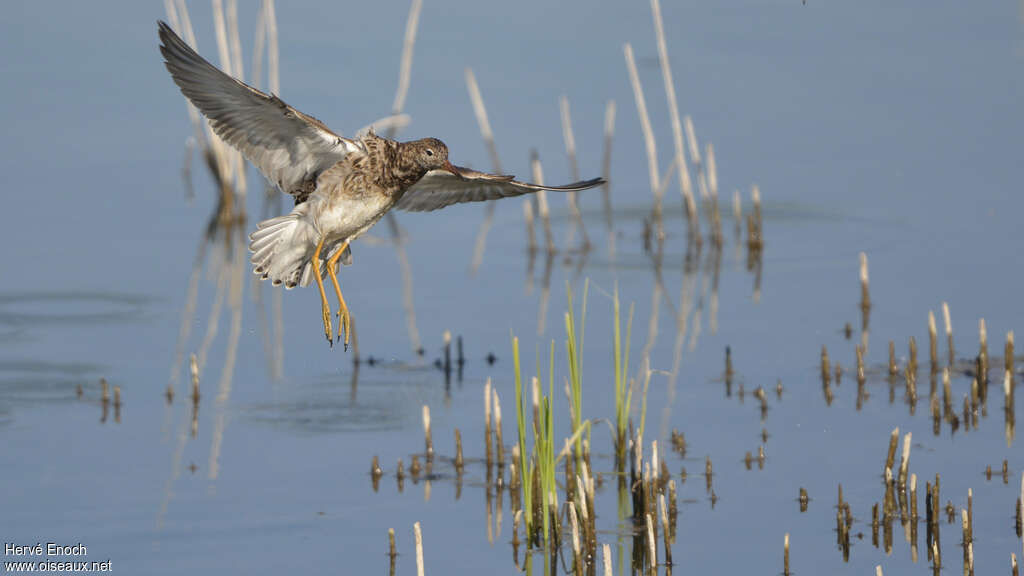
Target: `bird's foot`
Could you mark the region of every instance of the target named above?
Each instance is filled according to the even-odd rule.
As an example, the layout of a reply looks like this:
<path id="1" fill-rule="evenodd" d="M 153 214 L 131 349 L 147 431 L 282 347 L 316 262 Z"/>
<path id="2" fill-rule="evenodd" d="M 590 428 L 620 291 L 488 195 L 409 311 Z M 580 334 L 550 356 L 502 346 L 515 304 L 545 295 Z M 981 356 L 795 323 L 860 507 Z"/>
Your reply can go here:
<path id="1" fill-rule="evenodd" d="M 331 347 L 333 348 L 333 342 L 331 321 L 329 308 L 322 308 L 322 316 L 326 338 Z"/>
<path id="2" fill-rule="evenodd" d="M 351 318 L 347 306 L 342 305 L 337 313 L 339 317 L 339 323 L 337 333 L 337 337 L 338 341 L 344 341 L 344 351 L 348 351 L 350 337 L 351 325 Z"/>

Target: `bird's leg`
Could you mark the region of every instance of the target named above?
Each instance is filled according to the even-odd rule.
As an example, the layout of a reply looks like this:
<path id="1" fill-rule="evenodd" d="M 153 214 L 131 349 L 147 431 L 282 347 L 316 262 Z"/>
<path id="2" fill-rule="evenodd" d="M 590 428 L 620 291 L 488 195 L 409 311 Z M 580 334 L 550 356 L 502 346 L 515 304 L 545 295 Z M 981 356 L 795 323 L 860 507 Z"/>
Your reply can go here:
<path id="1" fill-rule="evenodd" d="M 339 308 L 338 312 L 339 318 L 338 336 L 339 340 L 344 332 L 344 345 L 346 351 L 349 343 L 350 320 L 350 316 L 348 308 L 342 294 L 336 273 L 336 269 L 338 261 L 347 248 L 349 243 L 347 239 L 327 262 L 327 271 L 332 281 L 337 296 L 339 301 Z"/>
<path id="2" fill-rule="evenodd" d="M 329 304 L 327 299 L 319 267 L 320 257 L 324 242 L 324 238 L 321 238 L 313 255 L 312 260 L 312 264 L 314 268 L 314 273 L 321 299 L 322 311 L 322 315 L 326 338 L 333 348 L 333 344 Z"/>

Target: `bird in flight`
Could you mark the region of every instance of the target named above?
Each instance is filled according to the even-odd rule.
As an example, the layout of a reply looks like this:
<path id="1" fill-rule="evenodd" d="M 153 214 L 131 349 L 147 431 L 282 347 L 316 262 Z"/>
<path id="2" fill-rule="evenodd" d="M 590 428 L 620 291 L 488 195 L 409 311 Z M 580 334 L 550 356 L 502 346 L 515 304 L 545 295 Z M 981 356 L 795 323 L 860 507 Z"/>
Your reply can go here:
<path id="1" fill-rule="evenodd" d="M 254 165 L 281 191 L 294 197 L 295 206 L 291 213 L 260 222 L 250 237 L 251 262 L 255 273 L 289 289 L 316 281 L 320 294 L 325 337 L 333 345 L 330 307 L 323 283 L 329 277 L 339 302 L 338 340 L 343 333 L 346 350 L 349 341 L 350 315 L 337 279 L 337 265 L 351 262 L 350 244 L 391 210 L 430 211 L 463 202 L 477 202 L 532 193 L 539 190 L 578 191 L 604 184 L 600 177 L 563 186 L 547 186 L 517 181 L 511 176 L 480 172 L 451 164 L 445 143 L 432 137 L 402 143 L 375 135 L 372 130 L 352 140 L 338 135 L 320 121 L 293 108 L 273 94 L 268 95 L 220 71 L 184 42 L 164 21 L 158 23 L 161 52 L 167 69 L 186 98 L 206 116 L 213 131 Z"/>

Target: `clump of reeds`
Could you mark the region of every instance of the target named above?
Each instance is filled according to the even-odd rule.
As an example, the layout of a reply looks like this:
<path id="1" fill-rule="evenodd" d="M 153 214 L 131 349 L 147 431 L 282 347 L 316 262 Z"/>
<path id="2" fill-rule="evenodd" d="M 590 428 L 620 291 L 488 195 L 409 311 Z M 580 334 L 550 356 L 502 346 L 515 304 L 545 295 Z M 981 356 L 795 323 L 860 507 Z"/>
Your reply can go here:
<path id="1" fill-rule="evenodd" d="M 534 418 L 533 435 L 533 454 L 528 457 L 526 447 L 526 424 L 519 356 L 518 338 L 513 337 L 513 357 L 517 410 L 520 486 L 522 493 L 522 507 L 528 545 L 543 543 L 548 546 L 552 533 L 550 526 L 552 515 L 552 509 L 557 511 L 557 488 L 555 482 L 555 458 L 553 444 L 553 419 L 551 408 L 553 393 L 554 341 L 550 353 L 550 375 L 548 395 L 538 394 L 538 409 Z M 534 380 L 536 390 L 539 386 L 539 378 Z"/>

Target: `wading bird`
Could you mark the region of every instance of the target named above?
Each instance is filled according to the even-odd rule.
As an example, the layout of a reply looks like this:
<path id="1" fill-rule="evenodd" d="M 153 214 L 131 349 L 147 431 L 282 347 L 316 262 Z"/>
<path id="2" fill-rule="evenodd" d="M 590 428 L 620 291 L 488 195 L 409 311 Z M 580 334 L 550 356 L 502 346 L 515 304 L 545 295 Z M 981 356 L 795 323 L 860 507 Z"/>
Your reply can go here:
<path id="1" fill-rule="evenodd" d="M 377 136 L 371 131 L 354 139 L 341 137 L 316 119 L 289 106 L 275 95 L 268 95 L 224 73 L 199 55 L 162 21 L 158 23 L 161 52 L 167 69 L 185 96 L 206 116 L 214 133 L 235 148 L 283 192 L 294 197 L 295 206 L 291 213 L 260 222 L 250 237 L 251 260 L 256 274 L 288 289 L 316 282 L 320 292 L 324 329 L 327 340 L 333 344 L 330 309 L 324 286 L 325 276 L 331 280 L 339 302 L 338 339 L 343 333 L 346 349 L 349 341 L 350 315 L 336 276 L 339 260 L 348 265 L 351 259 L 350 243 L 379 221 L 389 210 L 430 211 L 457 203 L 483 201 L 532 193 L 540 190 L 579 191 L 603 184 L 600 177 L 563 186 L 546 186 L 516 181 L 512 176 L 489 174 L 451 164 L 446 145 L 433 137 L 403 143 Z"/>

